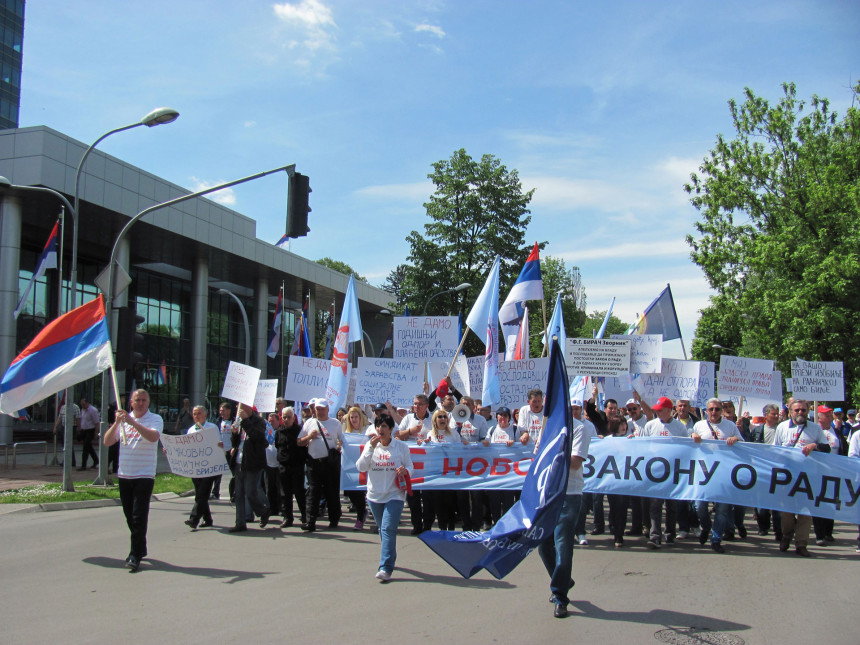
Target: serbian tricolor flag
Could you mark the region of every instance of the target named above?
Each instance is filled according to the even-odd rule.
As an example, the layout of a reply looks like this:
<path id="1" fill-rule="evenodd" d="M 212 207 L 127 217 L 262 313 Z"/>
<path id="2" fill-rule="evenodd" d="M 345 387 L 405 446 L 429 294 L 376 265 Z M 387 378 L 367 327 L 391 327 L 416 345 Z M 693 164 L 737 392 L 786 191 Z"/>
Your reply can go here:
<path id="1" fill-rule="evenodd" d="M 543 289 L 539 255 L 539 246 L 536 242 L 508 296 L 499 309 L 499 322 L 502 326 L 506 349 L 505 359 L 513 360 L 518 331 L 524 316 L 524 303 L 529 300 L 543 300 Z"/>
<path id="2" fill-rule="evenodd" d="M 275 244 L 276 247 L 286 250 L 289 250 L 290 239 L 288 235 L 286 234 L 280 238 Z"/>
<path id="3" fill-rule="evenodd" d="M 266 353 L 269 358 L 275 358 L 280 348 L 280 338 L 282 314 L 282 302 L 283 292 L 281 289 L 276 306 L 273 323 L 269 333 L 269 340 Z"/>
<path id="4" fill-rule="evenodd" d="M 305 300 L 301 314 L 301 316 L 297 322 L 292 346 L 290 351 L 290 355 L 308 357 L 312 356 L 307 325 L 307 300 Z"/>
<path id="5" fill-rule="evenodd" d="M 59 391 L 91 378 L 112 366 L 112 350 L 106 322 L 103 296 L 99 295 L 96 299 L 59 317 L 47 325 L 14 360 L 0 382 L 0 411 L 14 415 L 21 409 L 29 406 Z"/>
<path id="6" fill-rule="evenodd" d="M 37 280 L 44 276 L 47 269 L 56 269 L 58 265 L 58 256 L 57 252 L 58 244 L 58 233 L 59 221 L 57 221 L 54 226 L 49 236 L 32 277 L 13 313 L 13 318 L 17 319 L 31 291 Z"/>
<path id="7" fill-rule="evenodd" d="M 155 385 L 167 385 L 167 374 L 166 363 L 163 361 L 159 368 L 156 371 Z"/>

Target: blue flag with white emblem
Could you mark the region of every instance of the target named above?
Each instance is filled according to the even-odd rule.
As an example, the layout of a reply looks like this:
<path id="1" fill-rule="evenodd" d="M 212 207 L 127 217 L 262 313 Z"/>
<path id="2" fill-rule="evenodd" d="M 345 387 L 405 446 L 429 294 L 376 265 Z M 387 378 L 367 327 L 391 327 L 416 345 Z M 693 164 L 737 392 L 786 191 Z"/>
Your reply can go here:
<path id="1" fill-rule="evenodd" d="M 573 422 L 568 401 L 568 384 L 562 349 L 555 339 L 551 344 L 550 361 L 545 409 L 546 416 L 539 449 L 524 481 L 520 500 L 487 532 L 428 531 L 421 534 L 420 539 L 465 578 L 469 578 L 484 568 L 499 580 L 509 573 L 545 539 L 551 539 L 565 499 L 569 471 Z"/>

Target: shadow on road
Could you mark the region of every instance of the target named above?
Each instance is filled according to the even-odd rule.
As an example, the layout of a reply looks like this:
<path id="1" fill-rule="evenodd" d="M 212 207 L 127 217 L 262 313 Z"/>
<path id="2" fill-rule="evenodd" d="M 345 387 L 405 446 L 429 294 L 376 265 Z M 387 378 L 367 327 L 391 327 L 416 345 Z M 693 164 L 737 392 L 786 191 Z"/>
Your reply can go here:
<path id="1" fill-rule="evenodd" d="M 228 584 L 249 580 L 262 579 L 267 575 L 272 575 L 278 572 L 257 572 L 205 567 L 187 567 L 176 565 L 163 561 L 150 558 L 146 558 L 142 561 L 139 573 L 144 573 L 148 570 L 182 574 L 222 580 Z M 125 561 L 117 558 L 98 556 L 82 559 L 85 563 L 101 567 L 121 569 L 125 568 Z"/>
<path id="2" fill-rule="evenodd" d="M 672 627 L 694 628 L 712 631 L 728 632 L 746 630 L 750 629 L 750 626 L 725 620 L 694 614 L 662 609 L 654 609 L 647 612 L 613 611 L 607 611 L 587 601 L 572 600 L 570 604 L 582 613 L 572 615 L 579 617 L 610 621 L 619 621 L 627 623 L 635 623 L 660 626 L 665 628 Z"/>
<path id="3" fill-rule="evenodd" d="M 496 580 L 464 579 L 460 576 L 445 576 L 428 574 L 424 572 L 396 566 L 394 576 L 388 584 L 395 583 L 408 583 L 412 582 L 444 584 L 467 588 L 482 589 L 513 589 L 517 586 L 504 581 Z M 414 577 L 414 579 L 404 578 L 397 574 L 407 574 Z"/>

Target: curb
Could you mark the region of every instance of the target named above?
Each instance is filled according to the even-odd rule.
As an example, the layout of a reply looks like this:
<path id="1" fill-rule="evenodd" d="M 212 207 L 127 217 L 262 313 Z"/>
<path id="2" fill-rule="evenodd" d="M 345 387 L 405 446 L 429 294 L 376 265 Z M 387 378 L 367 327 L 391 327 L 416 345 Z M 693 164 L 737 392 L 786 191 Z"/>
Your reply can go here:
<path id="1" fill-rule="evenodd" d="M 121 501 L 118 497 L 108 499 L 34 504 L 20 504 L 0 505 L 0 516 L 5 515 L 25 513 L 63 511 L 81 509 L 87 509 L 121 505 Z M 178 494 L 169 492 L 152 495 L 151 501 L 163 501 L 193 496 L 194 490 Z"/>

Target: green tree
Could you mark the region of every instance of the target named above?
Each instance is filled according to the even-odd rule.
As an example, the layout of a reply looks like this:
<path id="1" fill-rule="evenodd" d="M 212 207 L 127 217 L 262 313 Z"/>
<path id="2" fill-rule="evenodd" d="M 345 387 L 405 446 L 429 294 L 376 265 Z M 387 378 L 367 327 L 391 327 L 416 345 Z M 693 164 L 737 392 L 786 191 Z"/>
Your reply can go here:
<path id="1" fill-rule="evenodd" d="M 464 283 L 473 285 L 470 289 L 441 296 L 434 299 L 428 313 L 459 313 L 465 317 L 483 285 L 487 274 L 496 256 L 501 256 L 501 293 L 505 294 L 517 276 L 530 250 L 525 243 L 525 230 L 531 220 L 528 207 L 534 190 L 524 192 L 516 170 L 509 170 L 493 155 L 486 154 L 477 162 L 463 149 L 459 149 L 449 159 L 436 162 L 429 176 L 436 188 L 425 208 L 430 221 L 424 225 L 424 235 L 414 230 L 406 237 L 410 247 L 409 264 L 403 275 L 402 290 L 406 295 L 403 301 L 413 314 L 420 314 L 432 295 Z M 471 337 L 466 351 L 482 352 L 482 343 Z"/>
<path id="2" fill-rule="evenodd" d="M 327 257 L 325 257 L 315 261 L 319 264 L 333 270 L 348 276 L 350 275 L 354 275 L 356 280 L 367 282 L 365 278 L 359 274 L 350 266 L 344 262 Z"/>
<path id="3" fill-rule="evenodd" d="M 395 315 L 403 315 L 406 303 L 406 293 L 404 289 L 410 267 L 408 264 L 399 264 L 389 273 L 385 280 L 379 287 L 391 293 L 395 300 L 388 305 Z"/>
<path id="4" fill-rule="evenodd" d="M 584 321 L 573 336 L 569 334 L 569 337 L 586 338 L 592 338 L 595 333 L 599 330 L 606 316 L 607 310 L 599 311 L 595 310 L 590 314 L 585 317 Z M 605 333 L 605 338 L 612 334 L 626 334 L 630 325 L 623 322 L 613 314 L 611 314 L 608 321 Z"/>
<path id="5" fill-rule="evenodd" d="M 704 339 L 718 316 L 734 316 L 739 327 L 737 348 L 742 354 L 773 359 L 784 374 L 789 375 L 791 359 L 844 361 L 847 397 L 860 397 L 860 332 L 855 311 L 860 295 L 860 158 L 860 110 L 851 106 L 841 120 L 830 109 L 829 100 L 814 96 L 808 104 L 797 98 L 794 84 L 783 85 L 784 94 L 775 106 L 746 88 L 744 103 L 728 102 L 736 134 L 730 141 L 719 134 L 715 147 L 685 187 L 700 215 L 695 236 L 688 236 L 692 259 L 701 267 L 719 299 L 702 314 L 710 320 L 699 327 Z M 860 83 L 852 89 L 854 102 L 860 95 Z"/>

